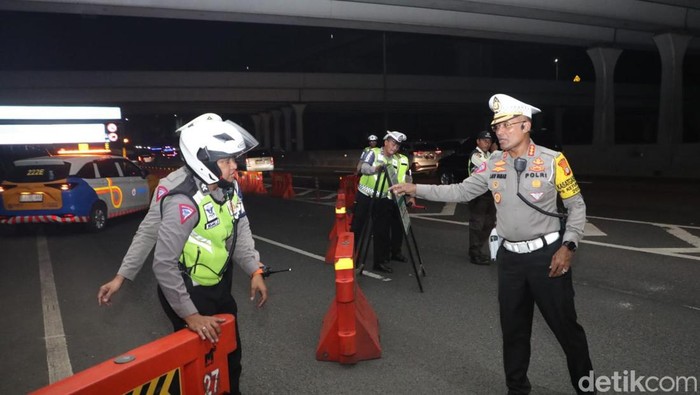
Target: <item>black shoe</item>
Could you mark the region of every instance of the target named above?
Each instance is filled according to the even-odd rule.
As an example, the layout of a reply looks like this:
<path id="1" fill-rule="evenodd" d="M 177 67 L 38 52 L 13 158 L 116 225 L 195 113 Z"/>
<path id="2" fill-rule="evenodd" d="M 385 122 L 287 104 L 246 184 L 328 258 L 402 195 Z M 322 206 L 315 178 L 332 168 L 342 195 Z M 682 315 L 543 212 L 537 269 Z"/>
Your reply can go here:
<path id="1" fill-rule="evenodd" d="M 383 272 L 386 273 L 392 273 L 393 271 L 390 267 L 385 264 L 381 263 L 376 263 L 378 264 L 374 264 L 373 269 L 375 271 Z"/>
<path id="2" fill-rule="evenodd" d="M 470 263 L 477 265 L 489 265 L 492 263 L 491 262 L 490 258 L 484 257 L 480 257 L 476 258 L 472 258 L 470 259 Z"/>
<path id="3" fill-rule="evenodd" d="M 392 260 L 400 262 L 407 262 L 407 258 L 400 253 L 396 253 L 398 254 L 392 254 L 391 259 Z"/>

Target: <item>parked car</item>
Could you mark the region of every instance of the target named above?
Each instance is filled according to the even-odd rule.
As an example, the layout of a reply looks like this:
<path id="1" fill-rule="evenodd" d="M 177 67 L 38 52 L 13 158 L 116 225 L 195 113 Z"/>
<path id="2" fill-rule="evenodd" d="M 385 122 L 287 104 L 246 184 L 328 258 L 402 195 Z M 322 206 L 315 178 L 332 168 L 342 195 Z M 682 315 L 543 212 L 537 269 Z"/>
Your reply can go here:
<path id="1" fill-rule="evenodd" d="M 96 231 L 104 229 L 108 219 L 149 208 L 151 195 L 158 181 L 156 177 L 149 175 L 124 157 L 105 155 L 75 155 L 65 156 L 42 157 L 18 160 L 14 162 L 14 167 L 5 180 L 0 185 L 0 224 L 11 224 L 39 222 L 74 223 L 85 223 L 89 229 Z"/>
<path id="2" fill-rule="evenodd" d="M 414 173 L 431 172 L 437 170 L 441 152 L 437 145 L 431 142 L 420 141 L 410 142 L 410 141 L 402 144 L 401 151 L 408 156 L 412 172 Z"/>
<path id="3" fill-rule="evenodd" d="M 268 149 L 255 149 L 257 150 L 252 150 L 243 155 L 242 166 L 239 162 L 239 170 L 256 171 L 274 171 L 274 160 L 272 151 Z"/>
<path id="4" fill-rule="evenodd" d="M 458 183 L 467 178 L 469 155 L 475 147 L 475 142 L 471 139 L 464 139 L 459 145 L 453 147 L 454 152 L 441 158 L 438 165 L 438 174 L 441 184 L 447 185 L 446 184 Z"/>

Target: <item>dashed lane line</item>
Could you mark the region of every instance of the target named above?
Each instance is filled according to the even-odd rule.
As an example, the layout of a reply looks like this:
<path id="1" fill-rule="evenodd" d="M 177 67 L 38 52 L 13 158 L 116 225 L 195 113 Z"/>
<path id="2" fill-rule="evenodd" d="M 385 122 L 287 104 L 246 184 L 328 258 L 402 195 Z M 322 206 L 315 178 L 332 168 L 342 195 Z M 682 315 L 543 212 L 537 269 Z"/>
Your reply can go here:
<path id="1" fill-rule="evenodd" d="M 37 237 L 37 245 L 41 291 L 45 337 L 44 337 L 46 349 L 47 361 L 50 384 L 54 383 L 73 374 L 72 367 L 68 353 L 66 339 L 56 289 L 53 271 L 46 236 L 40 233 Z"/>

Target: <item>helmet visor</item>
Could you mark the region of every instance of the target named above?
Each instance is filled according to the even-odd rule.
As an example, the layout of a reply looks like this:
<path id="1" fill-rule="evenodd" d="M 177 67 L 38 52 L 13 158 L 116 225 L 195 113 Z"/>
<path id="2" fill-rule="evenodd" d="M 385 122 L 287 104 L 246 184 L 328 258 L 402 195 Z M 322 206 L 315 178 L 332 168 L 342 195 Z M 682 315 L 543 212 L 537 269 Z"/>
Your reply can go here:
<path id="1" fill-rule="evenodd" d="M 258 146 L 259 142 L 247 131 L 242 127 L 235 123 L 229 120 L 224 121 L 233 126 L 240 133 L 243 138 L 245 146 L 242 150 L 238 152 L 234 155 L 236 158 L 248 152 Z"/>

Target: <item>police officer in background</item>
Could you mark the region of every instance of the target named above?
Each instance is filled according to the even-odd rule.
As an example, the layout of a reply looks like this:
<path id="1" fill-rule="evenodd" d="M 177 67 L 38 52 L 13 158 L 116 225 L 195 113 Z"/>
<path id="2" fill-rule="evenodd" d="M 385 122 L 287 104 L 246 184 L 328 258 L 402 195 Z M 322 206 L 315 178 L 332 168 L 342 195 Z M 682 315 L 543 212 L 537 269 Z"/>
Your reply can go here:
<path id="1" fill-rule="evenodd" d="M 351 230 L 354 234 L 355 245 L 357 249 L 369 215 L 372 215 L 373 255 L 373 270 L 389 273 L 394 272 L 389 265 L 389 259 L 391 252 L 391 232 L 392 214 L 395 204 L 388 193 L 389 181 L 385 177 L 384 166 L 393 166 L 401 182 L 405 182 L 405 176 L 408 169 L 408 159 L 403 163 L 397 155 L 401 143 L 406 140 L 405 134 L 397 131 L 387 131 L 382 148 L 373 148 L 364 155 L 361 167 L 361 176 L 356 195 Z"/>
<path id="2" fill-rule="evenodd" d="M 364 158 L 370 150 L 377 147 L 378 141 L 378 139 L 376 135 L 373 134 L 368 137 L 368 146 L 364 148 L 359 161 L 356 167 L 356 174 L 361 174 L 360 172 L 362 163 Z"/>
<path id="3" fill-rule="evenodd" d="M 581 192 L 566 158 L 561 153 L 536 145 L 530 137 L 533 114 L 540 113 L 539 109 L 504 94 L 496 94 L 490 98 L 489 105 L 494 114 L 491 126 L 499 141 L 503 153 L 492 156 L 461 183 L 443 186 L 402 184 L 391 187 L 395 193 L 405 193 L 430 200 L 455 202 L 469 201 L 488 191 L 492 193 L 497 209 L 497 232 L 504 240 L 497 254 L 498 272 L 498 293 L 503 345 L 504 370 L 509 394 L 528 394 L 531 388 L 527 375 L 530 358 L 530 341 L 535 303 L 566 354 L 571 383 L 578 394 L 583 392 L 579 386 L 579 380 L 593 371 L 584 328 L 577 321 L 572 280 L 572 259 L 583 234 L 586 208 Z M 557 194 L 561 197 L 568 212 L 564 229 L 560 229 L 560 219 L 556 215 Z"/>
<path id="4" fill-rule="evenodd" d="M 238 307 L 231 293 L 232 273 L 230 262 L 236 262 L 250 278 L 251 300 L 259 293 L 258 307 L 262 307 L 267 299 L 267 289 L 262 276 L 263 272 L 259 254 L 255 247 L 247 217 L 241 218 L 242 207 L 236 191 L 237 185 L 234 178 L 237 167 L 235 158 L 256 146 L 258 142 L 242 128 L 231 121 L 223 121 L 214 113 L 205 118 L 199 117 L 183 127 L 180 136 L 180 149 L 186 164 L 188 173 L 183 182 L 163 196 L 160 201 L 162 217 L 154 253 L 153 270 L 158 283 L 158 295 L 162 306 L 176 331 L 185 328 L 214 343 L 219 339 L 221 320 L 212 315 L 226 313 L 236 316 Z M 236 338 L 238 346 L 228 357 L 229 373 L 232 393 L 239 393 L 241 347 L 238 324 L 236 320 Z"/>
<path id="5" fill-rule="evenodd" d="M 496 210 L 491 193 L 486 193 L 469 201 L 469 255 L 471 263 L 479 265 L 489 265 L 491 261 L 490 257 L 486 255 L 486 251 L 489 235 L 495 224 L 496 218 Z M 478 133 L 476 141 L 476 148 L 469 154 L 468 171 L 470 175 L 485 162 L 486 162 L 491 155 L 492 136 L 490 131 L 485 130 Z"/>

